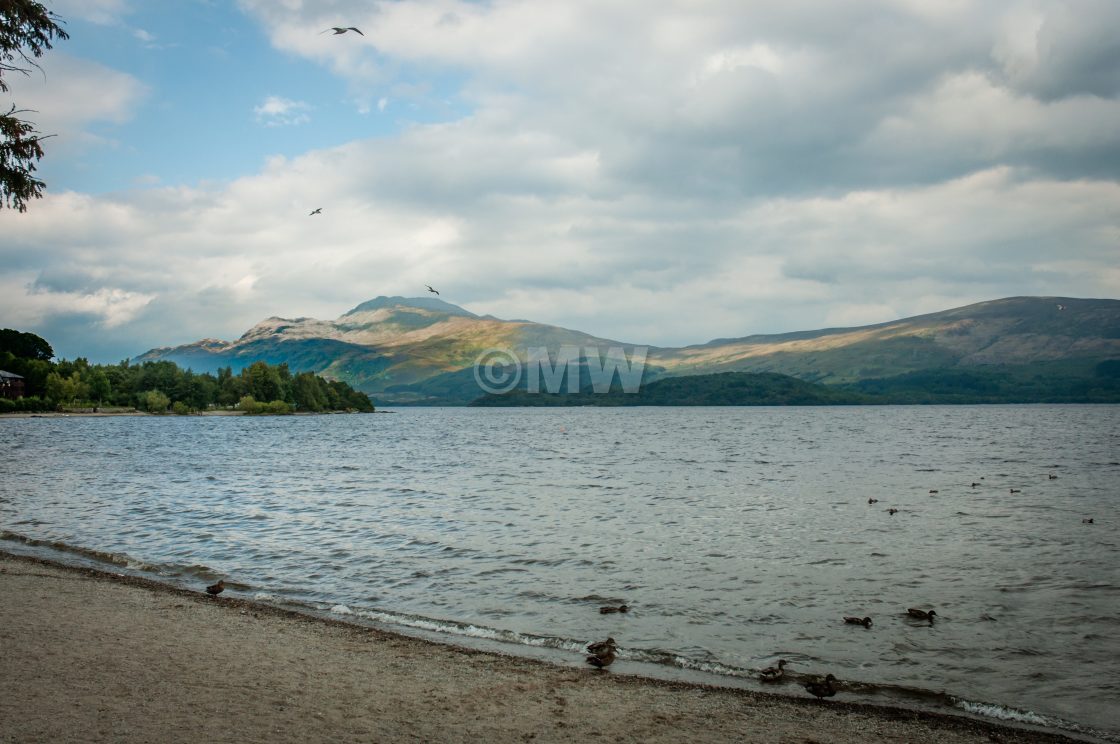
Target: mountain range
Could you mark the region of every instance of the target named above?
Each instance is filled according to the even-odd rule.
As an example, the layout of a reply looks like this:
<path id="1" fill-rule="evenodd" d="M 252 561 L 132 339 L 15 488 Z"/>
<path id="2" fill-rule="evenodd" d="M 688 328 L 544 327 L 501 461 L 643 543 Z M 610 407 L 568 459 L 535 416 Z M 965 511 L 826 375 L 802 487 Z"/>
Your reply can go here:
<path id="1" fill-rule="evenodd" d="M 1054 375 L 1090 378 L 1108 360 L 1120 360 L 1120 300 L 1053 297 L 1011 297 L 873 325 L 725 339 L 679 348 L 648 347 L 643 382 L 667 377 L 732 372 L 777 373 L 831 386 L 890 384 L 929 372 L 1002 370 L 1020 377 Z M 213 372 L 228 366 L 235 371 L 258 360 L 273 364 L 287 363 L 292 372 L 309 371 L 344 381 L 375 398 L 379 404 L 466 404 L 482 396 L 474 365 L 480 354 L 493 349 L 511 349 L 524 363 L 527 350 L 546 347 L 554 358 L 562 347 L 599 350 L 621 347 L 630 358 L 637 345 L 546 324 L 481 316 L 434 297 L 380 297 L 363 303 L 334 320 L 267 318 L 234 341 L 204 339 L 187 345 L 153 349 L 136 358 L 136 362 L 169 360 L 198 372 Z M 580 359 L 580 387 L 587 385 L 587 359 Z"/>

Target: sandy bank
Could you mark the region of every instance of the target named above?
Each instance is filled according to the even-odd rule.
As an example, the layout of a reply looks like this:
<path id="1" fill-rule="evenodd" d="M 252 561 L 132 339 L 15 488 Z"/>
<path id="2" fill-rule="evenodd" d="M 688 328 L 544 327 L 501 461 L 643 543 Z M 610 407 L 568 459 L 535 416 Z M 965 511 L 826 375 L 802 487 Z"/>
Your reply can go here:
<path id="1" fill-rule="evenodd" d="M 950 717 L 844 703 L 839 698 L 823 702 L 657 681 L 434 644 L 328 620 L 307 617 L 236 599 L 214 598 L 139 579 L 69 568 L 0 553 L 0 741 L 223 741 L 256 742 L 299 741 L 565 742 L 573 740 L 643 742 L 1057 742 L 1069 739 Z"/>

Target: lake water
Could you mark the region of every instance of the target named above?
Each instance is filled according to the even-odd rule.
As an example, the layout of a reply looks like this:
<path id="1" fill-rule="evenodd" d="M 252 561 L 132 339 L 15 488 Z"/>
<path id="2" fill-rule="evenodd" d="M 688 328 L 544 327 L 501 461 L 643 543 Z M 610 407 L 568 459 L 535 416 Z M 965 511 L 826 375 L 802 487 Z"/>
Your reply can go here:
<path id="1" fill-rule="evenodd" d="M 785 657 L 794 676 L 831 672 L 846 683 L 838 698 L 955 709 L 1120 740 L 1120 543 L 1116 510 L 1120 489 L 1120 406 L 977 406 L 929 407 L 529 409 L 407 409 L 385 414 L 302 417 L 25 418 L 0 420 L 0 548 L 142 572 L 197 589 L 222 576 L 235 594 L 338 614 L 352 620 L 581 665 L 584 644 L 612 634 L 623 649 L 614 670 L 753 685 L 757 670 Z M 937 609 L 933 626 L 904 616 L 914 606 Z M 842 615 L 871 616 L 872 628 L 842 624 Z M 626 602 L 627 614 L 600 615 L 599 606 Z M 778 692 L 806 694 L 792 682 Z"/>

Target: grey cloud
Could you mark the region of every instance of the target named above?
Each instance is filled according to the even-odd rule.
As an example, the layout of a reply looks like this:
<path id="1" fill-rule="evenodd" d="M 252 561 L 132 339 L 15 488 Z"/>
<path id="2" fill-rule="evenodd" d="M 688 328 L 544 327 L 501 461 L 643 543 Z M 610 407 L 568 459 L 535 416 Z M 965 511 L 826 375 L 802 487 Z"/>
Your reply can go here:
<path id="1" fill-rule="evenodd" d="M 1110 0 L 1083 0 L 1077 3 L 1050 3 L 1042 6 L 1041 19 L 1033 39 L 1024 44 L 1023 54 L 1027 59 L 1006 58 L 1011 84 L 1046 101 L 1081 95 L 1092 95 L 1104 98 L 1116 98 L 1120 93 L 1120 37 L 1115 30 L 1120 27 L 1120 6 Z"/>
<path id="2" fill-rule="evenodd" d="M 1120 129 L 1111 2 L 1089 3 L 1087 14 L 1069 14 L 1067 4 L 872 2 L 555 4 L 541 23 L 521 4 L 244 1 L 240 4 L 264 22 L 275 45 L 378 91 L 438 89 L 435 80 L 455 76 L 469 114 L 441 124 L 414 123 L 398 133 L 273 162 L 258 175 L 194 189 L 155 189 L 98 199 L 61 198 L 14 225 L 0 253 L 43 291 L 92 295 L 107 288 L 153 297 L 125 327 L 102 328 L 97 315 L 47 317 L 44 327 L 64 334 L 78 322 L 112 354 L 213 336 L 232 338 L 267 315 L 333 317 L 375 294 L 417 294 L 430 282 L 473 311 L 529 318 L 634 342 L 666 345 L 891 318 L 1003 295 L 1032 293 L 1114 295 L 1120 288 L 1113 254 L 1119 222 Z M 342 19 L 364 28 L 371 46 L 323 44 L 305 34 Z M 305 220 L 308 191 L 328 207 L 323 219 Z M 399 76 L 371 84 L 370 65 Z"/>

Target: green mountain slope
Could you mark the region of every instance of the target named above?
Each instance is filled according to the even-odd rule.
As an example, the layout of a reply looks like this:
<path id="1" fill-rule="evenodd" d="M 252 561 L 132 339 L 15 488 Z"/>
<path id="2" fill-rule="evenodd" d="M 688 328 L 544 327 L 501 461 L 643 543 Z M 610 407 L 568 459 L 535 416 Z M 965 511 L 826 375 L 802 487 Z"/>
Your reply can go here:
<path id="1" fill-rule="evenodd" d="M 1101 360 L 1120 357 L 1120 301 L 1045 297 L 1017 297 L 975 304 L 960 308 L 870 326 L 718 340 L 706 344 L 662 351 L 654 359 L 674 374 L 730 371 L 779 372 L 812 381 L 834 384 L 889 377 L 925 369 L 998 365 L 1027 365 L 1042 362 L 1067 362 L 1086 370 Z"/>
<path id="2" fill-rule="evenodd" d="M 415 403 L 466 403 L 481 395 L 472 372 L 478 355 L 493 349 L 508 349 L 524 360 L 526 350 L 537 347 L 633 347 L 577 331 L 526 321 L 509 321 L 475 314 L 436 298 L 377 297 L 354 308 L 335 320 L 266 318 L 232 343 L 210 339 L 182 346 L 152 349 L 133 361 L 169 360 L 200 372 L 231 366 L 235 372 L 259 359 L 274 364 L 286 361 L 293 373 L 309 371 L 346 382 L 382 402 Z M 453 381 L 460 378 L 467 382 L 467 388 Z M 453 378 L 452 384 L 444 384 L 448 375 Z"/>
<path id="3" fill-rule="evenodd" d="M 1063 390 L 1092 389 L 1099 363 L 1120 358 L 1120 300 L 1017 296 L 875 325 L 717 340 L 683 348 L 649 348 L 643 385 L 660 378 L 727 372 L 778 373 L 809 382 L 849 387 L 852 392 L 912 396 L 924 403 L 917 388 L 933 386 L 950 371 L 972 371 L 971 384 L 997 391 L 993 395 L 1031 396 L 1046 390 L 1047 380 L 1059 380 Z M 335 320 L 268 318 L 231 343 L 209 339 L 179 347 L 152 349 L 137 361 L 167 359 L 200 372 L 231 366 L 236 371 L 256 360 L 288 364 L 293 372 L 311 371 L 346 382 L 386 404 L 465 404 L 483 395 L 473 369 L 480 354 L 495 349 L 509 349 L 524 363 L 528 349 L 546 347 L 554 360 L 561 347 L 605 349 L 618 346 L 631 356 L 634 346 L 576 331 L 528 321 L 479 316 L 437 298 L 380 297 L 360 305 Z"/>

